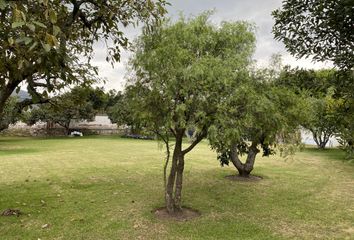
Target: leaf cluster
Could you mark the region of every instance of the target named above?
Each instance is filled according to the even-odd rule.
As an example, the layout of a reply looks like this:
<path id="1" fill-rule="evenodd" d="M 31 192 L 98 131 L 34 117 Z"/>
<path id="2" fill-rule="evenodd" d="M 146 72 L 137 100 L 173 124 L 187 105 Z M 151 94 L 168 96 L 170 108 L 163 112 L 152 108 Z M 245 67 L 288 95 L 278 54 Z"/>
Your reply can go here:
<path id="1" fill-rule="evenodd" d="M 275 20 L 275 24 L 273 28 L 273 32 L 276 39 L 282 41 L 289 52 L 296 57 L 312 57 L 316 60 L 323 61 L 329 60 L 333 62 L 342 69 L 352 69 L 354 61 L 354 33 L 353 29 L 354 13 L 354 4 L 352 0 L 316 0 L 312 1 L 294 0 L 285 0 L 282 4 L 282 8 L 275 10 L 272 14 Z"/>

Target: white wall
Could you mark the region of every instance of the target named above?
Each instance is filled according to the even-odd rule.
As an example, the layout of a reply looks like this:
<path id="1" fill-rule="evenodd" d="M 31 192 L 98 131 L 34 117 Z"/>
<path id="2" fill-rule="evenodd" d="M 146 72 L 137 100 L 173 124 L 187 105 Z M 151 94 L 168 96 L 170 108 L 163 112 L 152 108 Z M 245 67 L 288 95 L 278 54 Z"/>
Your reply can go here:
<path id="1" fill-rule="evenodd" d="M 302 143 L 310 145 L 316 145 L 315 141 L 313 139 L 312 133 L 310 131 L 303 129 L 301 131 Z M 329 141 L 326 146 L 327 147 L 336 147 L 340 145 L 335 137 L 331 137 Z"/>

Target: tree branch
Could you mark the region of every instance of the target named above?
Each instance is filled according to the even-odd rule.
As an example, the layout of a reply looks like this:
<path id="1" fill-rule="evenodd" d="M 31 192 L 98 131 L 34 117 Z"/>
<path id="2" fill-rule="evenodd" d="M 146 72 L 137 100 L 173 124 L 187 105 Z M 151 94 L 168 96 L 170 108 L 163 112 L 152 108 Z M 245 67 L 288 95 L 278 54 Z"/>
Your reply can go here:
<path id="1" fill-rule="evenodd" d="M 183 150 L 182 149 L 182 153 L 183 155 L 188 153 L 189 152 L 203 139 L 207 136 L 207 132 L 204 128 L 204 130 L 202 130 L 199 134 L 198 133 L 196 138 L 189 147 Z"/>

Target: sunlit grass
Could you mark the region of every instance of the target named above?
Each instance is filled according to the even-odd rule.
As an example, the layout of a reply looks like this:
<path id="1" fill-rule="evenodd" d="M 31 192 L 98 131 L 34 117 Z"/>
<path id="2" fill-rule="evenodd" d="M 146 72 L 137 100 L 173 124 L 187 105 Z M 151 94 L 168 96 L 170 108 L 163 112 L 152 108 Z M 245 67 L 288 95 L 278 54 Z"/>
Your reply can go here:
<path id="1" fill-rule="evenodd" d="M 185 205 L 199 210 L 203 214 L 199 218 L 186 222 L 163 221 L 154 218 L 150 210 L 163 205 L 162 170 L 164 153 L 155 141 L 121 139 L 117 137 L 94 137 L 90 138 L 56 138 L 52 139 L 0 138 L 0 211 L 9 208 L 20 209 L 24 214 L 19 217 L 0 217 L 0 239 L 176 239 L 354 239 L 354 164 L 343 161 L 343 152 L 334 149 L 323 151 L 308 149 L 287 160 L 275 157 L 257 159 L 254 173 L 265 178 L 258 182 L 232 182 L 223 178 L 235 172 L 232 167 L 220 167 L 215 156 L 206 143 L 200 144 L 186 159 L 183 198 Z M 41 228 L 45 224 L 49 224 L 48 228 Z"/>

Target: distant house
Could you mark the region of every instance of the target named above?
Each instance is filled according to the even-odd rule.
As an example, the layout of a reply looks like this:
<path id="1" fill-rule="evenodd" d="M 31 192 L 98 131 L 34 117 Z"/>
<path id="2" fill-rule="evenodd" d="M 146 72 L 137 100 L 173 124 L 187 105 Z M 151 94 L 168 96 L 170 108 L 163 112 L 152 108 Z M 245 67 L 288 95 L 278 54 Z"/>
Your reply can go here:
<path id="1" fill-rule="evenodd" d="M 102 114 L 100 115 L 96 115 L 93 121 L 77 121 L 73 120 L 70 125 L 70 128 L 76 130 L 84 132 L 90 132 L 96 134 L 105 135 L 118 134 L 122 132 L 122 129 L 118 128 L 117 124 L 112 123 L 110 119 L 109 119 L 107 115 Z"/>

